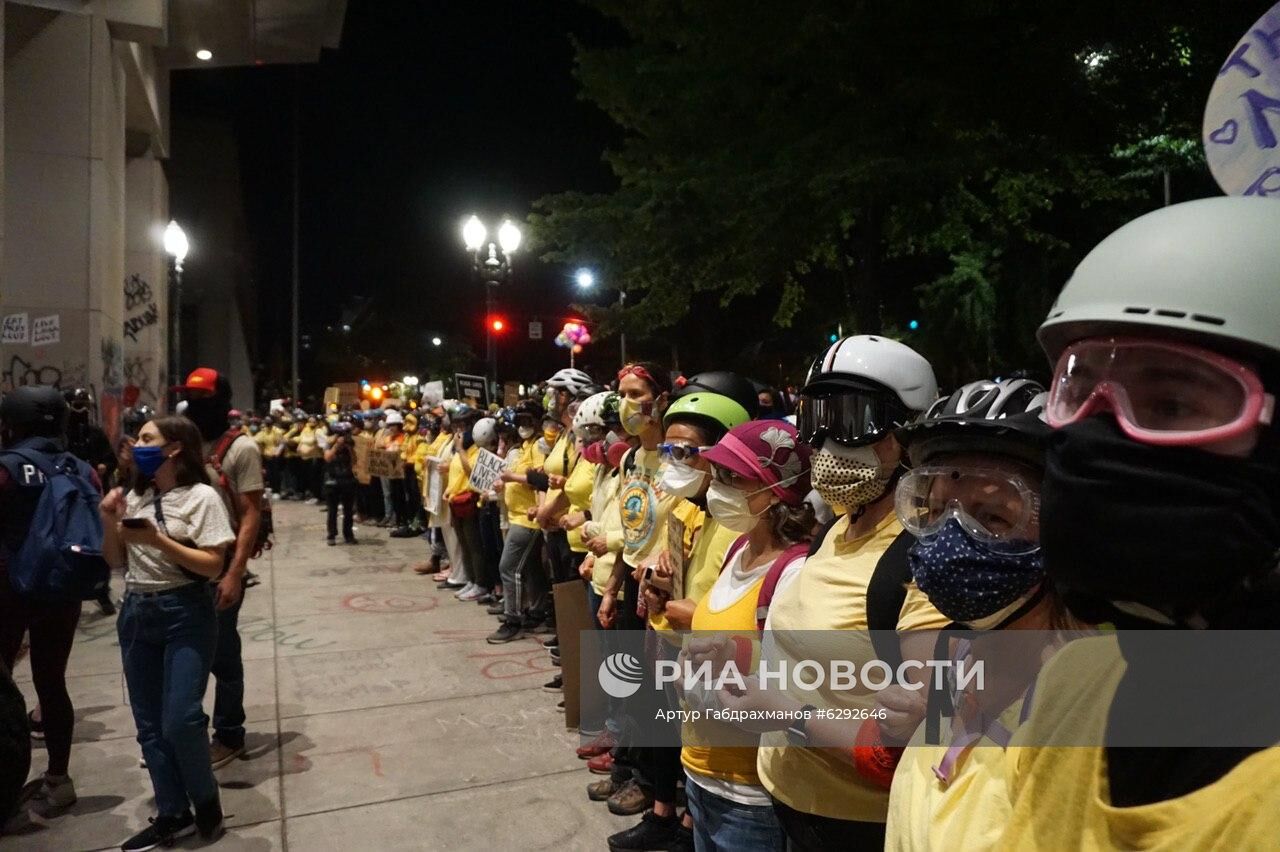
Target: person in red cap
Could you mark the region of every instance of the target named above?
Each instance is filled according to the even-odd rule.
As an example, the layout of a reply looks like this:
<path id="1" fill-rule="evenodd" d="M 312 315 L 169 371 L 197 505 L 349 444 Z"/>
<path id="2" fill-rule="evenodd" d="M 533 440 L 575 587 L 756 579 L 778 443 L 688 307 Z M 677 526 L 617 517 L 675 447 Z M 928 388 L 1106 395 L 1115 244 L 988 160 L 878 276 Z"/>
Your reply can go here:
<path id="1" fill-rule="evenodd" d="M 185 383 L 175 389 L 186 403 L 184 415 L 196 424 L 204 442 L 203 451 L 211 481 L 220 489 L 236 534 L 235 547 L 228 550 L 228 565 L 217 581 L 218 640 L 212 670 L 216 682 L 213 721 L 214 733 L 210 747 L 213 769 L 218 769 L 245 753 L 244 672 L 238 618 L 246 585 L 247 563 L 259 547 L 264 481 L 261 452 L 253 438 L 243 433 L 238 425 L 229 429 L 232 390 L 229 380 L 215 369 L 203 367 L 191 371 Z"/>

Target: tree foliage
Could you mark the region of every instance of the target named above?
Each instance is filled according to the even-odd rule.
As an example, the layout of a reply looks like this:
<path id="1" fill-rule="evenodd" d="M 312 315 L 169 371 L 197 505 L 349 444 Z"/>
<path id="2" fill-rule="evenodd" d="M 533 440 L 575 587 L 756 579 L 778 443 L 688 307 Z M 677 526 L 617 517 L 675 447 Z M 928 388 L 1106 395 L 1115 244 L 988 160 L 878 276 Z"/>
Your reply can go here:
<path id="1" fill-rule="evenodd" d="M 846 331 L 885 332 L 921 320 L 910 340 L 941 363 L 951 382 L 1018 365 L 1039 364 L 1032 333 L 1074 264 L 1105 232 L 1163 200 L 1163 174 L 1173 175 L 1181 197 L 1211 192 L 1198 157 L 1198 120 L 1214 73 L 1235 40 L 1259 13 L 1255 3 L 1223 3 L 1208 17 L 1200 5 L 1181 0 L 1158 4 L 963 1 L 786 0 L 754 4 L 720 0 L 588 0 L 621 29 L 616 45 L 577 45 L 576 71 L 585 98 L 600 107 L 624 132 L 624 141 L 605 155 L 619 183 L 611 194 L 564 193 L 540 199 L 533 219 L 535 239 L 548 261 L 598 266 L 605 282 L 628 293 L 628 309 L 597 312 L 596 320 L 635 332 L 682 324 L 701 294 L 713 294 L 722 305 L 767 300 L 775 323 L 819 341 L 810 331 L 839 318 Z"/>

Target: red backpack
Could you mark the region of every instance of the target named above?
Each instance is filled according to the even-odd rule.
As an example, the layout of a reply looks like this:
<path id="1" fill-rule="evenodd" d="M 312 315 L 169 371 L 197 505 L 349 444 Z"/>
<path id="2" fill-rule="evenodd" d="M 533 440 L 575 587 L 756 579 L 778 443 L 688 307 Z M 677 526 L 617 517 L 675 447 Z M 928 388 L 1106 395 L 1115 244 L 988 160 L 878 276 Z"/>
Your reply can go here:
<path id="1" fill-rule="evenodd" d="M 233 443 L 244 434 L 237 428 L 232 428 L 222 435 L 215 444 L 212 452 L 207 460 L 207 464 L 214 471 L 217 486 L 224 496 L 224 502 L 228 505 L 233 528 L 238 532 L 240 524 L 240 511 L 237 491 L 223 468 L 222 464 Z M 273 548 L 273 519 L 270 499 L 264 494 L 261 503 L 261 516 L 258 531 L 251 557 L 256 558 Z"/>
<path id="2" fill-rule="evenodd" d="M 757 599 L 756 617 L 758 630 L 763 631 L 769 608 L 783 573 L 788 565 L 797 558 L 809 554 L 810 542 L 802 542 L 785 549 L 770 566 L 766 574 Z M 726 553 L 723 565 L 727 566 L 733 557 L 746 546 L 748 539 L 747 535 L 742 535 L 732 543 Z"/>

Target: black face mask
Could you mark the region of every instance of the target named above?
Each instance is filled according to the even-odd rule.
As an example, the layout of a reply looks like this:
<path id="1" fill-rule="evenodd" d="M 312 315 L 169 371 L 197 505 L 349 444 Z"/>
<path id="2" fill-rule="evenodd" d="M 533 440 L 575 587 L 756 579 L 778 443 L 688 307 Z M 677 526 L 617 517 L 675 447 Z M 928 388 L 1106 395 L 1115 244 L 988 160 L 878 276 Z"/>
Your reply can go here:
<path id="1" fill-rule="evenodd" d="M 214 397 L 189 399 L 184 415 L 195 424 L 206 442 L 214 441 L 228 431 L 228 416 L 231 406 L 227 401 Z"/>
<path id="2" fill-rule="evenodd" d="M 1068 596 L 1101 601 L 1131 601 L 1147 605 L 1177 619 L 1201 612 L 1237 592 L 1242 583 L 1257 581 L 1275 566 L 1280 539 L 1280 467 L 1269 447 L 1245 459 L 1228 458 L 1192 448 L 1157 447 L 1130 441 L 1110 417 L 1092 417 L 1056 431 L 1050 440 L 1041 496 L 1041 540 L 1047 571 Z"/>

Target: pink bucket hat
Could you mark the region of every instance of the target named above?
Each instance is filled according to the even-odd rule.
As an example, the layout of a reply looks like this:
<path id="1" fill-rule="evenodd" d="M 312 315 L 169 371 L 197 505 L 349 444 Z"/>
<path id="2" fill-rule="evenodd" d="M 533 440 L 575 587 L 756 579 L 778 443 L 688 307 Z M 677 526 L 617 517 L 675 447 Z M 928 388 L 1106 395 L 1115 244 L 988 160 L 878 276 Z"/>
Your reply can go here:
<path id="1" fill-rule="evenodd" d="M 785 504 L 798 506 L 810 491 L 810 448 L 799 439 L 796 429 L 787 422 L 776 420 L 756 420 L 734 427 L 711 449 L 702 454 L 702 458 L 726 468 L 743 477 L 758 480 L 767 485 Z"/>

